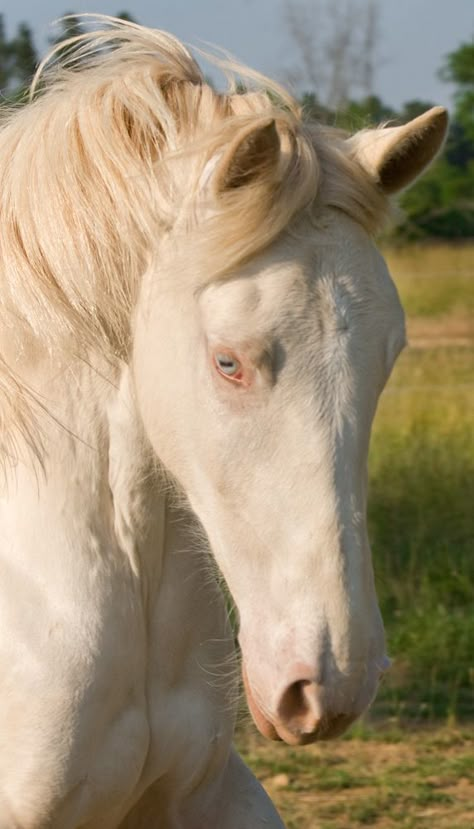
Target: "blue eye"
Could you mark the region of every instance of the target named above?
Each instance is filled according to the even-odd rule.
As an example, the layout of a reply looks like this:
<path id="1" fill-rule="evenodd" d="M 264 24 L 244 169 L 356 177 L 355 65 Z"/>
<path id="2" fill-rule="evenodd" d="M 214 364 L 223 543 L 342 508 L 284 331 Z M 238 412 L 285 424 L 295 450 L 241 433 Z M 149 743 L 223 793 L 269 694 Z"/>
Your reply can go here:
<path id="1" fill-rule="evenodd" d="M 232 354 L 222 353 L 218 352 L 214 357 L 216 366 L 219 372 L 229 377 L 235 377 L 241 372 L 241 364 Z"/>

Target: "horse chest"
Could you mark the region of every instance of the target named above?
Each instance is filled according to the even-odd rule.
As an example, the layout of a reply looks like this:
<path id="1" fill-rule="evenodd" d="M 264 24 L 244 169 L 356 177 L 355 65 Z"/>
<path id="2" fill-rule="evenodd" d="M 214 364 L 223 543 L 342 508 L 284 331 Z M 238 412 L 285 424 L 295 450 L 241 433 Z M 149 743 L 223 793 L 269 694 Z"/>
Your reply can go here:
<path id="1" fill-rule="evenodd" d="M 210 637 L 225 631 L 223 611 L 212 588 L 205 586 L 200 568 L 183 553 L 169 551 L 163 557 L 163 570 L 159 584 L 146 570 L 137 576 L 131 564 L 123 564 L 123 549 L 91 529 L 73 532 L 75 557 L 69 555 L 68 534 L 56 526 L 56 541 L 68 566 L 62 567 L 51 546 L 51 534 L 37 532 L 30 522 L 20 523 L 13 502 L 2 516 L 3 547 L 0 557 L 2 592 L 0 598 L 1 636 L 0 723 L 0 829 L 75 829 L 78 825 L 93 829 L 114 829 L 147 786 L 163 778 L 173 807 L 218 772 L 226 757 L 232 725 L 226 713 L 222 690 L 209 689 L 208 667 L 221 658 L 222 643 L 216 653 Z M 175 533 L 185 533 L 182 526 L 168 534 L 171 548 L 178 542 Z M 210 612 L 199 612 L 200 605 L 214 607 Z M 78 537 L 82 542 L 82 556 L 77 556 Z M 183 626 L 183 612 L 188 609 L 187 624 Z M 48 502 L 42 498 L 42 512 Z"/>
<path id="2" fill-rule="evenodd" d="M 2 554 L 0 565 L 2 584 L 0 607 L 2 634 L 0 648 L 1 675 L 0 684 L 0 778 L 2 785 L 0 800 L 0 827 L 7 829 L 49 826 L 64 829 L 77 826 L 76 819 L 94 812 L 98 806 L 112 806 L 119 790 L 127 790 L 139 777 L 147 751 L 149 731 L 141 685 L 145 663 L 143 623 L 124 576 L 112 579 L 115 595 L 99 589 L 96 582 L 105 576 L 96 563 L 87 577 L 77 570 L 71 580 L 58 565 L 56 574 L 48 570 L 48 550 L 43 550 L 40 535 L 36 544 L 37 561 L 45 565 L 39 568 L 31 558 L 25 579 L 24 547 L 9 550 L 17 555 Z M 121 608 L 122 603 L 133 609 L 125 613 Z"/>

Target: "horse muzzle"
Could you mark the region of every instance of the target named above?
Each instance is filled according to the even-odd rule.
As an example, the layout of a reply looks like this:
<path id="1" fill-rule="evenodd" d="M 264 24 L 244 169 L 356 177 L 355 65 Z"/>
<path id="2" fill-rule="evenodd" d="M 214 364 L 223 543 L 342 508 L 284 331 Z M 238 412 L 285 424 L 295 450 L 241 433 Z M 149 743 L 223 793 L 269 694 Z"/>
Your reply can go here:
<path id="1" fill-rule="evenodd" d="M 260 733 L 268 739 L 281 740 L 292 746 L 303 745 L 340 736 L 366 709 L 374 697 L 379 678 L 389 667 L 390 661 L 385 656 L 382 666 L 373 673 L 373 679 L 366 676 L 366 680 L 353 697 L 343 707 L 341 701 L 335 702 L 340 697 L 336 693 L 331 696 L 326 688 L 313 679 L 309 668 L 301 663 L 296 666 L 290 681 L 274 699 L 271 712 L 263 705 L 258 694 L 253 688 L 244 663 L 242 667 L 243 681 L 249 708 L 253 719 Z"/>

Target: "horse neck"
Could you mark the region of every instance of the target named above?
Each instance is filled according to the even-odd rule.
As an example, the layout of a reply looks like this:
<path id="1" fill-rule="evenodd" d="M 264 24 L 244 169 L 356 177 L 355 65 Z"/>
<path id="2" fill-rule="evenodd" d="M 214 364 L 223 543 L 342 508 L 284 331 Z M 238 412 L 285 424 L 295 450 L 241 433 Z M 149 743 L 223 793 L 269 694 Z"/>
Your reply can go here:
<path id="1" fill-rule="evenodd" d="M 163 553 L 166 500 L 160 491 L 160 474 L 144 435 L 134 402 L 129 367 L 121 361 L 111 362 L 93 353 L 87 359 L 45 355 L 31 359 L 31 349 L 25 347 L 25 359 L 16 367 L 18 376 L 32 390 L 44 409 L 38 424 L 43 449 L 41 465 L 26 452 L 7 477 L 3 497 L 5 511 L 11 518 L 11 532 L 15 533 L 14 515 L 30 510 L 31 520 L 57 528 L 59 533 L 68 522 L 77 527 L 77 536 L 81 533 L 81 523 L 98 540 L 97 554 L 107 556 L 111 548 L 117 546 L 135 575 L 145 566 L 154 582 L 158 581 Z M 93 555 L 84 549 L 79 549 L 77 555 Z"/>

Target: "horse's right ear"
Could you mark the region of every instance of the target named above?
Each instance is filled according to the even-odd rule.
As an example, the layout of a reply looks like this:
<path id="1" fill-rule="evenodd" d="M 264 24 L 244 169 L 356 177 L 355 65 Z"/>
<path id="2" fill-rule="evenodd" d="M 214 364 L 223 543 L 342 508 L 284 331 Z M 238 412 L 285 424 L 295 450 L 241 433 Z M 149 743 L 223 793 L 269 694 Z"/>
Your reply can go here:
<path id="1" fill-rule="evenodd" d="M 353 155 L 388 196 L 396 193 L 408 186 L 420 175 L 433 160 L 442 146 L 446 135 L 448 123 L 447 111 L 441 107 L 434 107 L 403 126 L 364 130 L 356 134 L 348 141 Z"/>
<path id="2" fill-rule="evenodd" d="M 274 119 L 269 119 L 257 126 L 250 125 L 240 131 L 225 151 L 220 157 L 213 175 L 212 182 L 214 192 L 218 195 L 227 191 L 247 185 L 270 174 L 276 170 L 280 156 L 280 137 Z"/>

